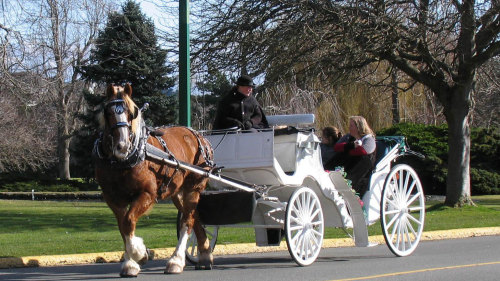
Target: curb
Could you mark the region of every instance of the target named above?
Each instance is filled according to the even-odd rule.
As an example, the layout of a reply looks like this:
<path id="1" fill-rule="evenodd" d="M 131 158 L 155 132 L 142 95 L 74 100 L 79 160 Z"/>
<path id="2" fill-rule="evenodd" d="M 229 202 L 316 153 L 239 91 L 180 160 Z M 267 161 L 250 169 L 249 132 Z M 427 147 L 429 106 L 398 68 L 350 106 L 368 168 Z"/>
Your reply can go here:
<path id="1" fill-rule="evenodd" d="M 0 269 L 10 268 L 33 267 L 43 267 L 84 264 L 107 263 L 117 263 L 121 261 L 123 256 L 123 251 L 111 252 L 63 255 L 15 257 L 0 258 Z M 422 234 L 421 241 L 451 239 L 455 239 L 484 236 L 500 235 L 500 227 L 488 227 L 482 228 L 457 229 L 425 232 Z M 223 245 L 217 245 L 214 250 L 214 256 L 251 253 L 266 252 L 287 251 L 286 241 L 282 241 L 280 246 L 272 247 L 257 247 L 254 243 L 250 243 Z M 354 246 L 354 241 L 350 238 L 342 238 L 338 239 L 324 239 L 322 248 L 345 247 Z M 150 249 L 154 254 L 154 260 L 165 259 L 171 256 L 176 248 L 166 248 Z M 385 244 L 383 235 L 369 236 L 370 243 Z"/>

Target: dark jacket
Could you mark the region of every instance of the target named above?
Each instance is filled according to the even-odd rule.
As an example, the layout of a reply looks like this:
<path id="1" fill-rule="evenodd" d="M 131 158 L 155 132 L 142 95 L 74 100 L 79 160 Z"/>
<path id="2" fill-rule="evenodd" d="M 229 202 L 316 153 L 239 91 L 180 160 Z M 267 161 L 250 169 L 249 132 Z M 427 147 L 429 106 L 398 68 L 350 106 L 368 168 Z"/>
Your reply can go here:
<path id="1" fill-rule="evenodd" d="M 269 126 L 263 110 L 253 95 L 248 96 L 248 97 L 240 93 L 234 88 L 225 96 L 220 101 L 218 107 L 217 112 L 213 126 L 213 129 L 226 129 L 236 127 L 247 130 L 252 128 L 257 129 L 268 128 Z"/>

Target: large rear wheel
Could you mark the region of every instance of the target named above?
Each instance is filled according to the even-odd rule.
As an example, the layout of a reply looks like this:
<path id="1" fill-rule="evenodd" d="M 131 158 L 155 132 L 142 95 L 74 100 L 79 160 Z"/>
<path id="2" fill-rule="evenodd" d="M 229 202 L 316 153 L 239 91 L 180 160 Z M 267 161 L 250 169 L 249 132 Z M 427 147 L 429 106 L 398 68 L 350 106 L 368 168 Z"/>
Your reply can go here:
<path id="1" fill-rule="evenodd" d="M 186 258 L 190 263 L 194 265 L 198 264 L 199 260 L 199 253 L 197 245 L 197 239 L 193 230 L 188 239 L 186 249 Z M 215 247 L 217 239 L 219 226 L 203 226 L 205 230 L 207 236 L 210 242 L 210 248 L 212 253 Z M 178 212 L 177 219 L 177 237 L 179 240 L 182 215 L 182 212 Z"/>
<path id="2" fill-rule="evenodd" d="M 386 179 L 382 193 L 381 206 L 380 210 L 381 214 L 381 224 L 385 240 L 390 250 L 397 256 L 406 256 L 411 254 L 416 248 L 420 240 L 424 226 L 425 212 L 425 199 L 421 183 L 415 171 L 409 166 L 405 164 L 398 164 L 392 168 Z"/>
<path id="3" fill-rule="evenodd" d="M 297 264 L 301 266 L 306 266 L 312 264 L 318 256 L 322 246 L 324 231 L 324 219 L 322 210 L 319 199 L 314 191 L 306 187 L 301 187 L 293 193 L 288 202 L 286 211 L 285 224 L 286 239 L 289 253 Z"/>

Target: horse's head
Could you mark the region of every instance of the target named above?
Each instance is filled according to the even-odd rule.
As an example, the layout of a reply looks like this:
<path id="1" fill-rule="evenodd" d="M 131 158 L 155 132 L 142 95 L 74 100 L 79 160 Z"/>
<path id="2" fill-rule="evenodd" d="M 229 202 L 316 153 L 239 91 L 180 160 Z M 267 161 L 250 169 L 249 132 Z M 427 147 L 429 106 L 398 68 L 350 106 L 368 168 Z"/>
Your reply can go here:
<path id="1" fill-rule="evenodd" d="M 140 121 L 141 115 L 140 111 L 131 98 L 132 92 L 132 88 L 129 83 L 123 87 L 110 84 L 106 91 L 106 99 L 104 103 L 102 114 L 100 118 L 103 135 L 103 143 L 102 141 L 103 151 L 109 156 L 113 156 L 118 160 L 125 160 L 134 147 L 133 146 L 134 133 L 140 125 Z"/>

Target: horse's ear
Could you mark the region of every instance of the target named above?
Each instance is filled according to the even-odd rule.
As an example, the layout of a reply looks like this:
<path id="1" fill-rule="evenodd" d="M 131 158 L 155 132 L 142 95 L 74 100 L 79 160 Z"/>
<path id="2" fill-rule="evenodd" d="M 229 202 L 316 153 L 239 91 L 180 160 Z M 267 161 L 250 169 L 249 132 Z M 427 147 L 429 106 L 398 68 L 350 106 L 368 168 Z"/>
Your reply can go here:
<path id="1" fill-rule="evenodd" d="M 131 83 L 127 83 L 124 88 L 124 90 L 125 94 L 127 94 L 130 98 L 132 95 L 132 88 L 130 84 Z"/>
<path id="2" fill-rule="evenodd" d="M 108 98 L 114 95 L 115 93 L 114 84 L 110 83 L 112 84 L 109 84 L 107 88 L 106 93 L 107 98 Z"/>

